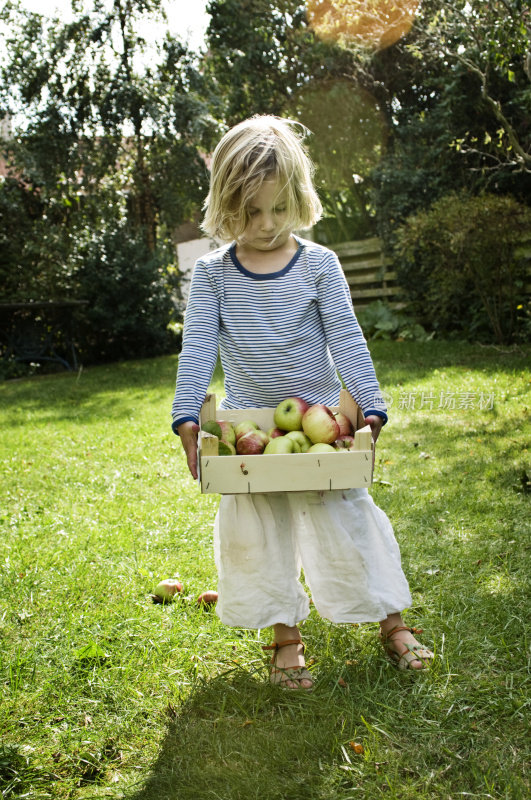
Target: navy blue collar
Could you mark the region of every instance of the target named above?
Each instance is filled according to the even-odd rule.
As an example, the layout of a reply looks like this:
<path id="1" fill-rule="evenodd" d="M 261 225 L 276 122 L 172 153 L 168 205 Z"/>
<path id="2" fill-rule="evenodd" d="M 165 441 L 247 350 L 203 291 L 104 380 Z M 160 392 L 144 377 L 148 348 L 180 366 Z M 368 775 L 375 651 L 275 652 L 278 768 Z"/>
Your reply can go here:
<path id="1" fill-rule="evenodd" d="M 297 250 L 286 266 L 275 272 L 263 274 L 250 271 L 245 268 L 240 262 L 236 255 L 236 242 L 232 243 L 229 249 L 230 256 L 235 267 L 245 276 L 255 280 L 268 280 L 280 277 L 288 273 L 298 260 L 303 248 L 303 244 L 295 237 L 294 238 L 298 245 Z"/>

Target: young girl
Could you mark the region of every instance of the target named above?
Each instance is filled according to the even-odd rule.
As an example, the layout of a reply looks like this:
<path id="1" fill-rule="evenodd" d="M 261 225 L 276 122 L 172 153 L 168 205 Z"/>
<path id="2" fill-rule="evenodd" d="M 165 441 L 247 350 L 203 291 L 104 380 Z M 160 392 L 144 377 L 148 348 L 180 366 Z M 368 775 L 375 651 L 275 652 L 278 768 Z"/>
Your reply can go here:
<path id="1" fill-rule="evenodd" d="M 320 216 L 321 207 L 312 182 L 312 167 L 294 123 L 271 116 L 256 116 L 237 125 L 224 136 L 214 152 L 203 230 L 229 243 L 199 259 L 194 270 L 186 313 L 173 410 L 173 430 L 180 436 L 191 474 L 196 478 L 198 417 L 219 353 L 226 378 L 223 408 L 274 407 L 288 396 L 300 396 L 310 404 L 338 405 L 340 376 L 362 410 L 375 442 L 387 417 L 369 352 L 353 309 L 349 290 L 336 254 L 293 233 L 311 227 Z M 219 598 L 216 611 L 225 624 L 241 627 L 274 629 L 271 681 L 289 689 L 310 689 L 313 678 L 305 668 L 304 649 L 297 624 L 309 615 L 309 600 L 299 580 L 302 566 L 317 612 L 335 623 L 380 622 L 380 635 L 387 653 L 401 669 L 423 669 L 434 655 L 419 644 L 399 614 L 412 600 L 400 563 L 400 554 L 389 520 L 363 488 L 345 491 L 273 493 L 222 496 L 214 533 Z"/>

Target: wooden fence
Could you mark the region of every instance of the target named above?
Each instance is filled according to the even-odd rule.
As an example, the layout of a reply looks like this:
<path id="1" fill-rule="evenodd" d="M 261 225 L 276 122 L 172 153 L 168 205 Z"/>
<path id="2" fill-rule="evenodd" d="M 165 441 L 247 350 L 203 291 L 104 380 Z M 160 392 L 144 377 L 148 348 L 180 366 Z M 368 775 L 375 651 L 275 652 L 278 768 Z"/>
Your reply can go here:
<path id="1" fill-rule="evenodd" d="M 404 306 L 392 261 L 382 253 L 381 240 L 376 237 L 363 240 L 343 242 L 330 246 L 339 257 L 349 285 L 355 308 L 363 307 L 374 301 L 379 299 L 387 301 L 391 307 L 398 309 Z M 524 295 L 531 296 L 531 238 L 527 235 L 522 237 L 521 242 L 514 250 L 516 257 L 523 257 L 528 260 L 526 284 L 524 288 Z"/>
<path id="2" fill-rule="evenodd" d="M 343 242 L 330 246 L 337 254 L 340 260 L 348 282 L 355 307 L 359 308 L 379 299 L 387 301 L 391 306 L 396 308 L 400 306 L 400 288 L 396 281 L 396 273 L 393 268 L 391 259 L 383 255 L 381 241 L 377 236 L 366 240 Z"/>

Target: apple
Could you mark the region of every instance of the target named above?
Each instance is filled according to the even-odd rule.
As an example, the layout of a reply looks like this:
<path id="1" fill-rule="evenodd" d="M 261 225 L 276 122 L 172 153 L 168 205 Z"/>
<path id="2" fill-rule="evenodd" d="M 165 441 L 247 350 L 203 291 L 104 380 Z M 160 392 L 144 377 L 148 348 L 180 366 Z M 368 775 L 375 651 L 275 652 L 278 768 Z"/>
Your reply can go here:
<path id="1" fill-rule="evenodd" d="M 302 428 L 305 433 L 313 444 L 318 443 L 325 443 L 330 444 L 338 438 L 339 434 L 339 426 L 331 410 L 326 406 L 322 404 L 317 404 L 310 407 L 305 413 L 302 419 Z"/>
<path id="2" fill-rule="evenodd" d="M 236 450 L 239 455 L 254 455 L 261 454 L 269 441 L 268 435 L 263 431 L 259 429 L 253 429 L 238 438 L 236 444 Z"/>
<path id="3" fill-rule="evenodd" d="M 236 442 L 244 435 L 254 430 L 258 430 L 258 425 L 251 420 L 244 420 L 239 423 L 234 427 L 235 437 Z"/>
<path id="4" fill-rule="evenodd" d="M 326 453 L 330 452 L 335 453 L 337 452 L 335 448 L 330 444 L 319 442 L 314 444 L 308 449 L 307 453 Z"/>
<path id="5" fill-rule="evenodd" d="M 171 602 L 174 598 L 175 595 L 181 593 L 183 589 L 183 584 L 176 578 L 162 580 L 155 588 L 153 593 L 151 596 L 154 602 L 162 603 L 165 602 Z"/>
<path id="6" fill-rule="evenodd" d="M 308 403 L 302 399 L 297 397 L 289 397 L 279 403 L 276 408 L 274 414 L 274 422 L 277 427 L 285 431 L 290 431 L 301 430 L 302 417 L 309 407 Z"/>
<path id="7" fill-rule="evenodd" d="M 351 422 L 347 416 L 343 413 L 339 411 L 334 415 L 337 422 L 339 426 L 339 436 L 351 435 L 353 432 L 353 427 Z"/>
<path id="8" fill-rule="evenodd" d="M 222 430 L 218 422 L 212 420 L 208 420 L 202 424 L 201 429 L 203 431 L 213 435 L 217 437 L 217 438 L 221 438 L 222 434 Z"/>
<path id="9" fill-rule="evenodd" d="M 353 450 L 355 443 L 355 438 L 350 435 L 341 435 L 335 442 L 336 449 L 341 450 Z"/>
<path id="10" fill-rule="evenodd" d="M 264 449 L 264 454 L 285 454 L 294 453 L 295 451 L 294 447 L 296 443 L 294 442 L 286 436 L 282 436 L 271 439 Z"/>
<path id="11" fill-rule="evenodd" d="M 212 605 L 217 603 L 218 597 L 218 592 L 211 590 L 207 590 L 199 595 L 197 599 L 198 605 Z"/>
<path id="12" fill-rule="evenodd" d="M 310 439 L 301 431 L 291 431 L 286 434 L 286 438 L 293 440 L 299 447 L 299 452 L 306 453 L 310 447 L 312 443 Z"/>
<path id="13" fill-rule="evenodd" d="M 231 455 L 236 455 L 236 449 L 234 445 L 230 443 L 223 440 L 219 440 L 218 447 L 218 453 L 220 456 Z"/>
<path id="14" fill-rule="evenodd" d="M 270 439 L 280 437 L 285 435 L 285 431 L 281 430 L 280 429 L 276 427 L 271 427 L 267 432 L 268 435 Z"/>
<path id="15" fill-rule="evenodd" d="M 228 421 L 216 420 L 221 430 L 220 439 L 230 445 L 235 445 L 236 440 L 236 436 L 234 428 L 232 424 Z"/>

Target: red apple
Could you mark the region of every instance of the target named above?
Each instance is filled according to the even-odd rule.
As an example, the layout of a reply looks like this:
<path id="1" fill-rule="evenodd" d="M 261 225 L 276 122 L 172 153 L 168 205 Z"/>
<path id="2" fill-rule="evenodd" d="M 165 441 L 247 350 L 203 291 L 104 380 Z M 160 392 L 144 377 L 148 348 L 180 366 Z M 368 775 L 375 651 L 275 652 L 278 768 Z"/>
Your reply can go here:
<path id="1" fill-rule="evenodd" d="M 285 432 L 276 427 L 272 427 L 267 431 L 267 435 L 268 435 L 270 439 L 278 438 L 279 437 L 284 436 Z"/>
<path id="2" fill-rule="evenodd" d="M 274 422 L 277 427 L 284 431 L 288 431 L 301 430 L 302 417 L 309 407 L 308 403 L 299 397 L 289 397 L 279 403 L 276 408 L 274 414 Z"/>
<path id="3" fill-rule="evenodd" d="M 237 453 L 241 455 L 254 455 L 261 454 L 269 441 L 268 435 L 263 431 L 258 429 L 254 429 L 237 438 L 236 447 Z"/>
<path id="4" fill-rule="evenodd" d="M 234 427 L 236 443 L 240 437 L 249 432 L 258 429 L 258 425 L 251 420 L 243 420 Z"/>
<path id="5" fill-rule="evenodd" d="M 325 443 L 330 444 L 338 438 L 339 432 L 339 426 L 332 412 L 327 406 L 321 404 L 317 404 L 312 406 L 307 410 L 302 419 L 302 427 L 304 432 L 313 443 Z"/>
<path id="6" fill-rule="evenodd" d="M 197 599 L 198 605 L 212 605 L 217 603 L 218 597 L 218 592 L 211 590 L 207 590 L 199 595 Z"/>
<path id="7" fill-rule="evenodd" d="M 353 427 L 351 422 L 347 416 L 343 413 L 339 411 L 334 415 L 337 422 L 339 426 L 339 436 L 351 435 L 353 432 Z"/>

